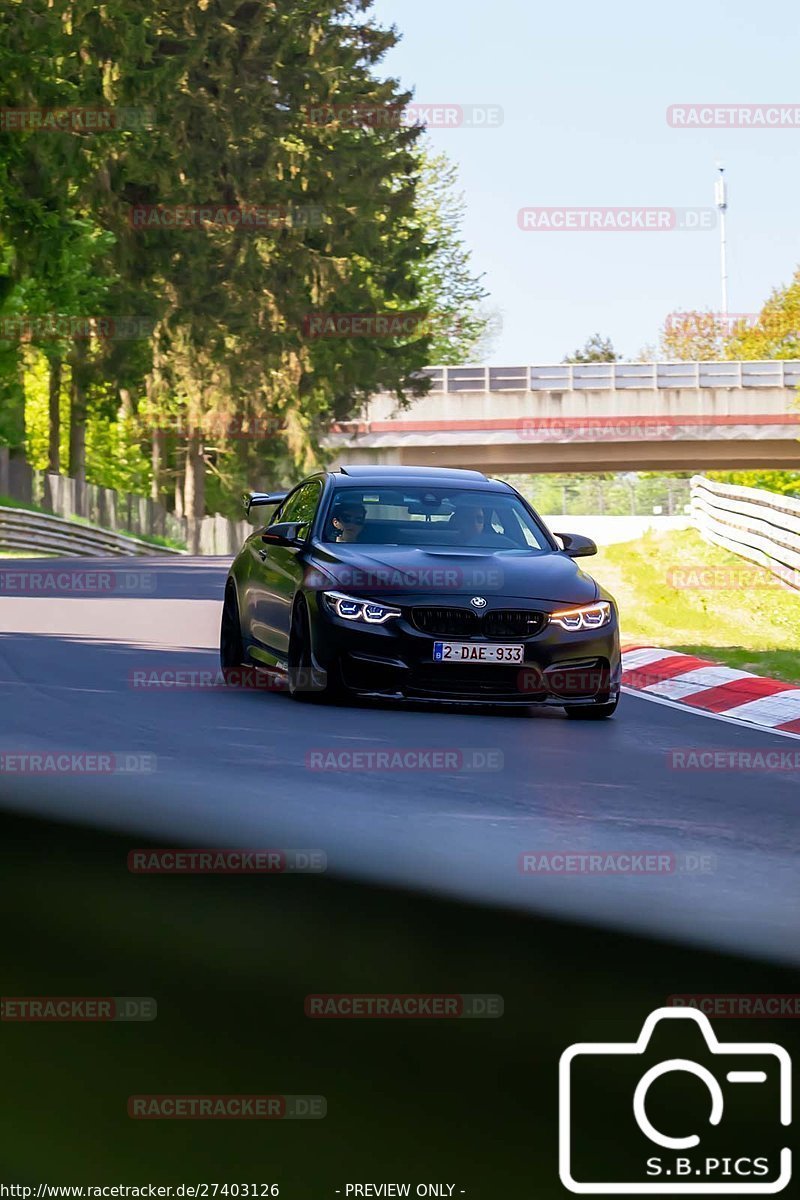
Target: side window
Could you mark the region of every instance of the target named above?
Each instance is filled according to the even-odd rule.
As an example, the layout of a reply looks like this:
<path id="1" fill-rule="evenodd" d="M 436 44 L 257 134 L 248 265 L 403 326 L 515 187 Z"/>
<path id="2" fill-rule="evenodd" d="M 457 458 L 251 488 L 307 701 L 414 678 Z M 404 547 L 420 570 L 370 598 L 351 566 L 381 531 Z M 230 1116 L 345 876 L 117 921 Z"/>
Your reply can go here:
<path id="1" fill-rule="evenodd" d="M 306 528 L 300 531 L 302 537 L 306 536 L 313 520 L 319 503 L 322 489 L 319 481 L 311 481 L 297 489 L 287 500 L 279 511 L 276 517 L 276 522 L 294 522 Z"/>

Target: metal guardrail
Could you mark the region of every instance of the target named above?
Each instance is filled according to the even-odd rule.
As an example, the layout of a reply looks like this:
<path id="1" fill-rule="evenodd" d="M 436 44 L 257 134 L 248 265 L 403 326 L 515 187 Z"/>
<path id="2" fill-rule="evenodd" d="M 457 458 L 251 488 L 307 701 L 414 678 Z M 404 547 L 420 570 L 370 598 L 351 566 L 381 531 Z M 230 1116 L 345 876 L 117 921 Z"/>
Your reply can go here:
<path id="1" fill-rule="evenodd" d="M 790 588 L 800 592 L 800 500 L 759 489 L 717 483 L 700 476 L 693 476 L 691 483 L 691 508 L 693 521 L 704 539 L 725 548 L 775 574 Z"/>
<path id="2" fill-rule="evenodd" d="M 167 555 L 184 554 L 180 550 L 156 545 L 131 537 L 46 514 L 17 508 L 0 507 L 0 552 L 26 552 L 64 557 L 76 556 L 85 557 Z"/>
<path id="3" fill-rule="evenodd" d="M 426 368 L 422 373 L 432 379 L 431 391 L 435 393 L 520 391 L 524 392 L 647 389 L 711 388 L 722 389 L 778 388 L 789 389 L 800 387 L 800 360 L 748 361 L 552 364 L 512 367 L 460 366 L 438 366 Z"/>

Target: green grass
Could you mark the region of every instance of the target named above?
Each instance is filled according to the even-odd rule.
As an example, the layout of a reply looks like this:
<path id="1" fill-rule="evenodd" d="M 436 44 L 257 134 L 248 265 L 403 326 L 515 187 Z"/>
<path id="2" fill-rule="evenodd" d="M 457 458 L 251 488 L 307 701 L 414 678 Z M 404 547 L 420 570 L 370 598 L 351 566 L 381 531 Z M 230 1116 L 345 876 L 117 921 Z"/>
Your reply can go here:
<path id="1" fill-rule="evenodd" d="M 113 531 L 121 535 L 133 538 L 152 545 L 182 550 L 186 549 L 185 543 L 179 540 L 159 535 L 152 535 L 130 531 L 123 528 Z M 92 528 L 105 528 L 81 516 L 74 515 L 66 519 L 75 523 Z"/>
<path id="2" fill-rule="evenodd" d="M 40 513 L 44 511 L 41 506 L 31 503 L 25 503 L 8 496 L 0 495 L 0 507 L 6 507 L 19 509 L 36 512 Z"/>
<path id="3" fill-rule="evenodd" d="M 640 643 L 666 647 L 724 663 L 728 666 L 793 682 L 800 682 L 800 593 L 793 593 L 752 564 L 720 548 L 705 543 L 695 530 L 680 532 L 650 532 L 637 541 L 604 547 L 586 568 L 614 595 L 619 605 L 623 644 Z M 685 573 L 694 568 L 716 568 L 720 586 L 712 586 Z M 679 582 L 693 586 L 675 586 Z"/>
<path id="4" fill-rule="evenodd" d="M 142 541 L 157 546 L 182 550 L 186 550 L 186 544 L 180 540 L 159 535 L 137 534 L 128 535 L 137 537 Z"/>

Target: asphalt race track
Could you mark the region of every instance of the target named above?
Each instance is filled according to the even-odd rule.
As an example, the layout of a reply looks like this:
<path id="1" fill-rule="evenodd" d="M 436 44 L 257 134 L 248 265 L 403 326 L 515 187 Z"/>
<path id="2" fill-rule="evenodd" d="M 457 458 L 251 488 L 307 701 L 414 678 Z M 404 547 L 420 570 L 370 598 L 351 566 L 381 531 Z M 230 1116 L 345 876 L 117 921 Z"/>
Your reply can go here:
<path id="1" fill-rule="evenodd" d="M 669 766 L 669 752 L 683 749 L 794 750 L 794 740 L 625 695 L 614 720 L 591 725 L 570 721 L 559 711 L 527 713 L 366 703 L 332 707 L 296 704 L 282 694 L 203 687 L 140 688 L 132 685 L 135 671 L 216 671 L 219 614 L 227 559 L 9 561 L 0 572 L 111 570 L 130 574 L 126 588 L 86 596 L 14 594 L 8 578 L 0 595 L 0 753 L 61 751 L 151 755 L 150 770 L 109 775 L 0 773 L 0 802 L 6 809 L 117 830 L 171 844 L 320 849 L 327 855 L 328 870 L 343 876 L 434 891 L 796 964 L 800 960 L 797 808 L 800 798 L 798 774 L 788 771 L 682 771 Z M 434 749 L 460 753 L 485 750 L 494 770 L 424 770 L 311 769 L 309 754 Z M 675 856 L 673 869 L 644 874 L 531 874 L 520 871 L 520 854 L 607 852 Z"/>

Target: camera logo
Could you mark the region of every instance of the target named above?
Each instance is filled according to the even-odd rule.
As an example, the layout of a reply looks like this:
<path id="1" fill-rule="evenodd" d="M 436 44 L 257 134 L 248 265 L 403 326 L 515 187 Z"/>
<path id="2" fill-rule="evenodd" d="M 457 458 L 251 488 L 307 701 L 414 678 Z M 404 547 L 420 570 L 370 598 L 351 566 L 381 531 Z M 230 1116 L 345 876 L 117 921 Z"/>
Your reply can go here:
<path id="1" fill-rule="evenodd" d="M 659 1008 L 648 1016 L 636 1043 L 577 1043 L 565 1049 L 559 1064 L 559 1171 L 562 1184 L 574 1194 L 689 1194 L 774 1194 L 785 1189 L 791 1178 L 791 1150 L 783 1145 L 780 1128 L 791 1124 L 791 1059 L 785 1048 L 773 1043 L 725 1043 L 718 1041 L 707 1017 L 695 1009 Z M 630 1123 L 631 1110 L 635 1121 L 625 1146 L 612 1148 L 598 1128 L 598 1120 Z M 704 1062 L 658 1054 L 678 1034 Z M 603 1095 L 601 1114 L 597 1114 L 597 1095 Z"/>

